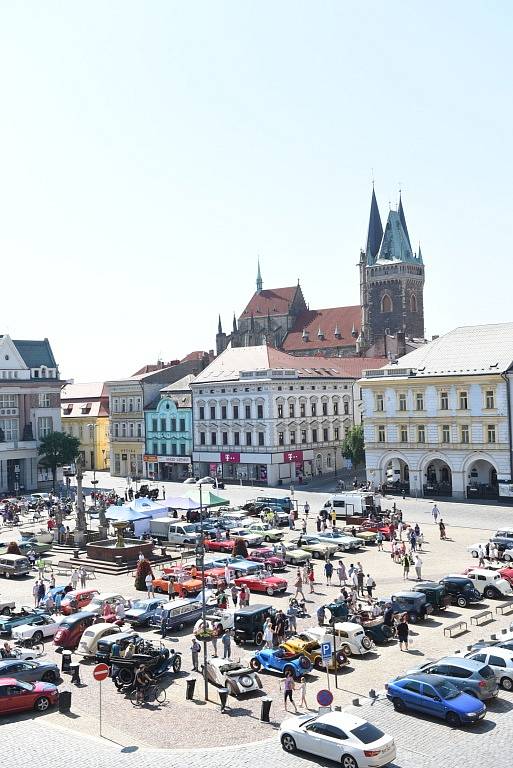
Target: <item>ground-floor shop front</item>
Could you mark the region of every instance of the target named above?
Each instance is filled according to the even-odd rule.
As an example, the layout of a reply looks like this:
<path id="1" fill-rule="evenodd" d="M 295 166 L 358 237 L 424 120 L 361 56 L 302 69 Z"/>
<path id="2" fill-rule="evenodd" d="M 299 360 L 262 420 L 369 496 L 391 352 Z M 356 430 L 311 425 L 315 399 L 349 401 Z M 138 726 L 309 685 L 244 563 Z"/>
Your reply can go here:
<path id="1" fill-rule="evenodd" d="M 193 469 L 194 475 L 201 477 L 208 475 L 227 482 L 237 482 L 273 486 L 289 485 L 292 483 L 299 484 L 312 474 L 311 469 L 312 465 L 315 461 L 315 453 L 311 451 L 297 451 L 261 453 L 217 452 L 197 451 L 193 452 Z"/>
<path id="2" fill-rule="evenodd" d="M 192 465 L 190 456 L 160 456 L 145 454 L 144 457 L 145 477 L 155 481 L 172 482 L 181 482 L 191 476 L 192 472 Z"/>
<path id="3" fill-rule="evenodd" d="M 111 445 L 110 462 L 112 475 L 121 477 L 142 478 L 144 469 L 143 463 L 144 449 L 144 444 L 130 443 L 113 442 Z"/>
<path id="4" fill-rule="evenodd" d="M 51 470 L 38 466 L 37 448 L 30 451 L 33 455 L 27 455 L 27 451 L 10 451 L 3 455 L 0 454 L 0 494 L 4 495 L 8 494 L 17 495 L 36 490 L 48 490 L 52 485 L 53 480 Z"/>

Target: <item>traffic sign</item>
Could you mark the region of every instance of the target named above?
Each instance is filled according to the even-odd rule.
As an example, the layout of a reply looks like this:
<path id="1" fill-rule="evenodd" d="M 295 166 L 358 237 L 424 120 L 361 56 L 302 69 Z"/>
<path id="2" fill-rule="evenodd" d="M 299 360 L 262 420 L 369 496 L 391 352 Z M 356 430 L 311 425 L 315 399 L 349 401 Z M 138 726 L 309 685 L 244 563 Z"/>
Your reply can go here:
<path id="1" fill-rule="evenodd" d="M 323 661 L 328 661 L 331 659 L 332 655 L 332 647 L 330 642 L 323 642 L 321 645 L 321 653 Z"/>
<path id="2" fill-rule="evenodd" d="M 316 699 L 317 697 L 317 703 L 322 707 L 328 707 L 332 704 L 333 700 L 333 695 L 330 690 L 325 689 L 321 689 L 317 694 Z"/>
<path id="3" fill-rule="evenodd" d="M 107 664 L 101 663 L 96 665 L 93 671 L 93 676 L 95 680 L 100 681 L 106 679 L 109 675 L 109 668 Z"/>

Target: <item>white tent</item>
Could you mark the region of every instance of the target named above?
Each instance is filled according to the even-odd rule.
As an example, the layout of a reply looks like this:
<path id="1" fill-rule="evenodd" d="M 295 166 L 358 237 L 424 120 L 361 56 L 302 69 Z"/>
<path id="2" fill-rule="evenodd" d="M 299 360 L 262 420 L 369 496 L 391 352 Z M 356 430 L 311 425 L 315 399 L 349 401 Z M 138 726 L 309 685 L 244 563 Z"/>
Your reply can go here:
<path id="1" fill-rule="evenodd" d="M 145 497 L 142 497 L 127 503 L 133 510 L 148 516 L 144 519 L 134 521 L 134 530 L 135 536 L 139 537 L 150 530 L 150 523 L 151 519 L 170 516 L 170 508 L 159 503 L 151 500 Z"/>

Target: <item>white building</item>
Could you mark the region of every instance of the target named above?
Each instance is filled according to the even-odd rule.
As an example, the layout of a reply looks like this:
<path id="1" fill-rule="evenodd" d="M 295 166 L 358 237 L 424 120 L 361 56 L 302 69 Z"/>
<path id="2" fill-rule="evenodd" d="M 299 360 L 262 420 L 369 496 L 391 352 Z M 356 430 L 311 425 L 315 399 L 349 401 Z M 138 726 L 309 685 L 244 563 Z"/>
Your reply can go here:
<path id="1" fill-rule="evenodd" d="M 216 475 L 229 481 L 240 479 L 273 485 L 289 484 L 301 477 L 333 473 L 343 465 L 340 447 L 346 431 L 352 424 L 360 420 L 358 379 L 364 367 L 383 362 L 383 359 L 295 357 L 265 345 L 251 347 L 228 348 L 207 367 L 192 383 L 194 444 L 193 453 L 194 473 L 199 476 Z"/>
<path id="2" fill-rule="evenodd" d="M 38 465 L 38 442 L 51 432 L 61 430 L 60 393 L 63 383 L 59 377 L 59 371 L 48 340 L 13 340 L 7 335 L 0 335 L 0 494 L 17 494 L 28 490 L 47 489 L 51 484 L 52 478 L 51 471 Z"/>
<path id="3" fill-rule="evenodd" d="M 366 370 L 361 382 L 367 473 L 367 478 L 377 486 L 384 484 L 390 489 L 405 490 L 413 495 L 488 498 L 509 495 L 512 479 L 512 448 L 511 381 L 513 362 L 513 323 L 458 328 L 378 370 Z"/>

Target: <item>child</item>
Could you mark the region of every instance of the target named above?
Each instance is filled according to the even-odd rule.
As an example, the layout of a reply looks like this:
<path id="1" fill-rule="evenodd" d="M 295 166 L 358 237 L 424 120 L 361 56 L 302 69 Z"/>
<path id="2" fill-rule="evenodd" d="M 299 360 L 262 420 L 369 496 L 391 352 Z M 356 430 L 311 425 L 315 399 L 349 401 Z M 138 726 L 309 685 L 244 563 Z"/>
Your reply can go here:
<path id="1" fill-rule="evenodd" d="M 306 679 L 304 676 L 300 678 L 300 690 L 301 694 L 300 707 L 304 706 L 307 709 L 309 709 L 306 699 Z"/>

